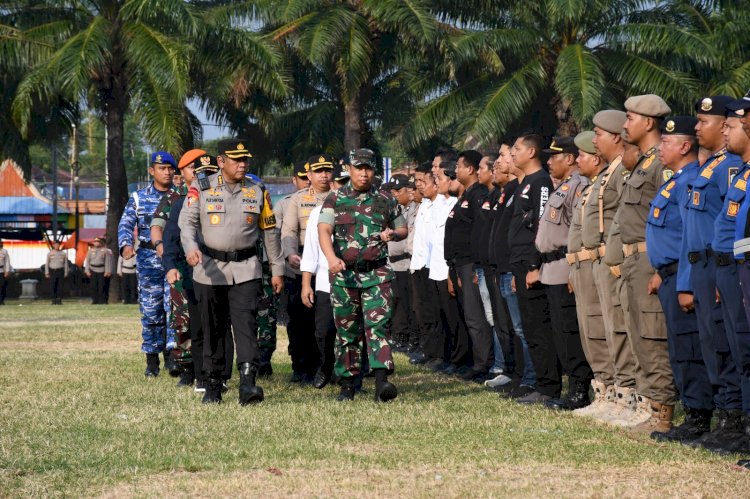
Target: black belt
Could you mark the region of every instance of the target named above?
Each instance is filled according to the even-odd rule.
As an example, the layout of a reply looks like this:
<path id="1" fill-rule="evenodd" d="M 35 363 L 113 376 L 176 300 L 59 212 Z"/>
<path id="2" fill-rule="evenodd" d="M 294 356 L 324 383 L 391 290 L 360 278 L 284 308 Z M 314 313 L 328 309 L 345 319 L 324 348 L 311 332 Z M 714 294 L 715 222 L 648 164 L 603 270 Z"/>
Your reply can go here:
<path id="1" fill-rule="evenodd" d="M 551 252 L 543 253 L 541 255 L 541 259 L 542 263 L 550 263 L 566 258 L 567 248 L 563 247 L 558 249 Z"/>
<path id="2" fill-rule="evenodd" d="M 135 270 L 136 267 L 134 266 L 130 267 L 126 266 L 122 266 L 123 270 Z"/>
<path id="3" fill-rule="evenodd" d="M 657 272 L 662 279 L 664 279 L 677 273 L 678 271 L 678 262 L 673 263 L 665 266 L 657 270 Z"/>
<path id="4" fill-rule="evenodd" d="M 705 250 L 688 253 L 688 261 L 692 264 L 696 263 L 704 259 L 707 259 L 714 256 L 714 252 L 710 247 Z"/>
<path id="5" fill-rule="evenodd" d="M 391 257 L 390 258 L 391 263 L 395 263 L 401 261 L 411 258 L 411 254 L 409 253 L 405 253 L 400 255 Z"/>
<path id="6" fill-rule="evenodd" d="M 104 268 L 105 266 L 105 264 L 99 265 L 90 264 L 88 265 L 92 268 Z"/>
<path id="7" fill-rule="evenodd" d="M 372 261 L 368 261 L 358 262 L 351 264 L 346 264 L 346 269 L 351 271 L 362 272 L 369 272 L 377 269 L 387 265 L 388 261 L 386 258 L 383 258 L 378 260 Z"/>
<path id="8" fill-rule="evenodd" d="M 715 259 L 718 266 L 727 266 L 735 263 L 734 253 L 715 253 Z"/>
<path id="9" fill-rule="evenodd" d="M 213 249 L 203 245 L 200 248 L 203 253 L 214 259 L 224 262 L 238 262 L 246 260 L 257 255 L 257 250 L 255 246 L 237 251 L 222 251 Z"/>

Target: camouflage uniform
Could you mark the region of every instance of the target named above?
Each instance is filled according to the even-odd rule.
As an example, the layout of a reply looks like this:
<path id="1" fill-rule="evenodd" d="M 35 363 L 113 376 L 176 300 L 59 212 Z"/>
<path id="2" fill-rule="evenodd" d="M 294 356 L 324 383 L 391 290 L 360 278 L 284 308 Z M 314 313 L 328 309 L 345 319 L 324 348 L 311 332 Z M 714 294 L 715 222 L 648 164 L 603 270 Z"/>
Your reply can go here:
<path id="1" fill-rule="evenodd" d="M 406 221 L 399 213 L 398 204 L 394 199 L 373 188 L 365 192 L 356 191 L 352 186 L 346 186 L 335 192 L 331 192 L 324 201 L 319 223 L 333 226 L 333 244 L 335 253 L 346 265 L 346 269 L 331 276 L 331 298 L 337 331 L 335 373 L 341 378 L 352 378 L 360 373 L 363 347 L 359 321 L 363 321 L 370 369 L 384 369 L 389 373 L 393 372 L 394 366 L 387 329 L 391 316 L 391 291 L 390 282 L 394 277 L 394 272 L 388 262 L 387 244 L 380 239 L 380 233 L 388 227 L 396 229 L 406 226 Z"/>
<path id="2" fill-rule="evenodd" d="M 188 271 L 187 261 L 183 259 L 175 262 L 177 269 L 183 277 L 172 285 L 165 281 L 165 303 L 168 295 L 169 308 L 165 308 L 167 315 L 167 326 L 173 333 L 175 340 L 175 346 L 172 350 L 172 358 L 181 365 L 187 365 L 192 364 L 190 325 L 190 320 L 188 308 L 188 299 L 184 279 Z M 171 211 L 175 201 L 187 195 L 187 186 L 169 190 L 161 199 L 154 213 L 150 227 L 157 226 L 164 229 L 170 217 Z"/>

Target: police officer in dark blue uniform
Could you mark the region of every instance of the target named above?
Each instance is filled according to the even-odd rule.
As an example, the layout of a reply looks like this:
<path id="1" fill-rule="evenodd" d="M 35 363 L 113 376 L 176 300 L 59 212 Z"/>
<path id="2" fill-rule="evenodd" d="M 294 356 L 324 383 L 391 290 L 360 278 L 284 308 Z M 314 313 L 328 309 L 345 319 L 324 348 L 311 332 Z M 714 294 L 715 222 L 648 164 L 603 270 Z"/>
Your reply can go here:
<path id="1" fill-rule="evenodd" d="M 735 237 L 735 229 L 739 208 L 746 196 L 747 185 L 750 175 L 750 138 L 745 132 L 741 121 L 743 114 L 735 113 L 734 109 L 744 112 L 745 101 L 741 99 L 727 105 L 728 112 L 724 133 L 728 151 L 740 155 L 743 163 L 738 171 L 729 177 L 730 186 L 726 194 L 722 208 L 715 221 L 715 231 L 712 247 L 716 264 L 716 287 L 719 297 L 730 351 L 738 372 L 742 396 L 741 411 L 734 412 L 730 422 L 728 439 L 724 442 L 702 446 L 710 450 L 722 452 L 750 452 L 750 439 L 747 434 L 750 430 L 750 326 L 744 310 L 737 263 L 734 257 L 733 249 Z"/>
<path id="2" fill-rule="evenodd" d="M 716 301 L 716 263 L 711 245 L 714 238 L 714 222 L 720 211 L 730 183 L 731 176 L 735 174 L 741 164 L 740 158 L 726 149 L 723 131 L 725 124 L 725 107 L 732 99 L 726 96 L 708 96 L 699 100 L 695 106 L 697 119 L 696 134 L 700 146 L 710 151 L 710 155 L 702 165 L 691 187 L 683 243 L 691 268 L 691 286 L 694 294 L 680 293 L 679 299 L 684 311 L 695 309 L 700 337 L 702 355 L 714 392 L 714 403 L 718 411 L 719 423 L 714 431 L 704 435 L 695 441 L 695 445 L 710 445 L 731 440 L 739 424 L 741 401 L 739 377 L 730 352 L 720 306 Z"/>
<path id="3" fill-rule="evenodd" d="M 665 167 L 663 174 L 664 183 L 652 202 L 646 229 L 647 253 L 651 264 L 657 272 L 649 281 L 649 293 L 657 293 L 664 312 L 667 325 L 669 356 L 676 386 L 686 413 L 684 423 L 665 432 L 652 432 L 651 437 L 655 439 L 685 442 L 694 440 L 709 431 L 714 404 L 712 388 L 700 350 L 700 340 L 695 313 L 681 310 L 678 299 L 678 293 L 693 293 L 690 281 L 690 268 L 685 250 L 681 244 L 690 186 L 698 175 L 698 144 L 695 134 L 696 119 L 688 116 L 668 117 L 662 125 L 662 139 L 659 149 L 659 157 Z"/>

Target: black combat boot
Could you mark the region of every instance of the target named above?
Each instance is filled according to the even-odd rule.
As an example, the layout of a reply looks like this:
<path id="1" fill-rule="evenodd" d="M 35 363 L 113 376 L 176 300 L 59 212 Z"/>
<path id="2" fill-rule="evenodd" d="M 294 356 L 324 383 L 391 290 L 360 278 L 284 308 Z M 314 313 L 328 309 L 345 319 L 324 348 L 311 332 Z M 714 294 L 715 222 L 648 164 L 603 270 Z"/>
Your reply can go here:
<path id="1" fill-rule="evenodd" d="M 351 378 L 342 378 L 340 381 L 341 390 L 336 400 L 340 402 L 349 401 L 354 400 L 355 389 L 354 388 L 354 380 Z"/>
<path id="2" fill-rule="evenodd" d="M 720 454 L 746 454 L 750 453 L 750 414 L 744 414 L 742 417 L 742 423 L 743 429 L 742 436 L 737 438 L 723 446 L 723 447 L 714 451 Z"/>
<path id="3" fill-rule="evenodd" d="M 222 402 L 221 390 L 223 382 L 221 378 L 210 377 L 205 380 L 205 392 L 202 401 L 203 404 L 218 404 Z"/>
<path id="4" fill-rule="evenodd" d="M 271 362 L 272 352 L 262 349 L 260 352 L 260 361 L 259 366 L 257 372 L 257 377 L 269 377 L 273 375 L 273 370 Z"/>
<path id="5" fill-rule="evenodd" d="M 170 376 L 175 377 L 179 377 L 181 370 L 179 366 L 172 356 L 172 349 L 163 351 L 164 361 L 164 365 L 165 369 L 169 372 Z"/>
<path id="6" fill-rule="evenodd" d="M 712 414 L 713 410 L 701 409 L 693 409 L 686 407 L 684 412 L 686 413 L 684 422 L 680 426 L 675 426 L 667 432 L 654 432 L 649 436 L 654 440 L 662 442 L 668 441 L 679 442 L 685 444 L 696 440 L 709 432 Z"/>
<path id="7" fill-rule="evenodd" d="M 559 397 L 548 400 L 544 403 L 545 407 L 556 410 L 566 411 L 570 411 L 582 408 L 588 406 L 591 402 L 589 397 L 588 386 L 577 383 L 570 385 L 568 393 L 565 397 Z"/>
<path id="8" fill-rule="evenodd" d="M 245 405 L 262 402 L 264 399 L 264 394 L 263 389 L 255 385 L 256 377 L 256 372 L 248 361 L 238 365 L 240 375 L 239 398 L 240 405 Z"/>
<path id="9" fill-rule="evenodd" d="M 160 369 L 159 367 L 160 363 L 158 354 L 146 354 L 146 369 L 144 373 L 146 377 L 156 377 L 159 375 Z"/>
<path id="10" fill-rule="evenodd" d="M 744 433 L 744 428 L 742 422 L 742 412 L 738 409 L 732 409 L 730 410 L 719 411 L 719 420 L 716 429 L 689 443 L 689 445 L 695 447 L 701 447 L 714 452 L 719 452 L 732 445 L 736 444 L 736 441 L 742 438 Z"/>
<path id="11" fill-rule="evenodd" d="M 374 369 L 375 374 L 376 386 L 374 398 L 376 402 L 386 402 L 396 398 L 398 393 L 396 386 L 387 381 L 387 371 L 384 369 Z"/>
<path id="12" fill-rule="evenodd" d="M 179 387 L 191 387 L 195 379 L 195 375 L 192 364 L 183 366 L 183 367 L 180 373 L 179 380 L 176 386 Z"/>

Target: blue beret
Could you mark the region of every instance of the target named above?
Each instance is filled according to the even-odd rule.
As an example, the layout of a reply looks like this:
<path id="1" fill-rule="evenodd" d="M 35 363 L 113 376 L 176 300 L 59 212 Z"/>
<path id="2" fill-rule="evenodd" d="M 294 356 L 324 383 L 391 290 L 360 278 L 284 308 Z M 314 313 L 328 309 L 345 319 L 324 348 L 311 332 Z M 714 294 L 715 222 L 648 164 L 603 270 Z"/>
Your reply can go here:
<path id="1" fill-rule="evenodd" d="M 151 154 L 151 164 L 169 164 L 176 169 L 177 163 L 171 154 L 167 152 L 163 151 L 158 151 Z"/>

